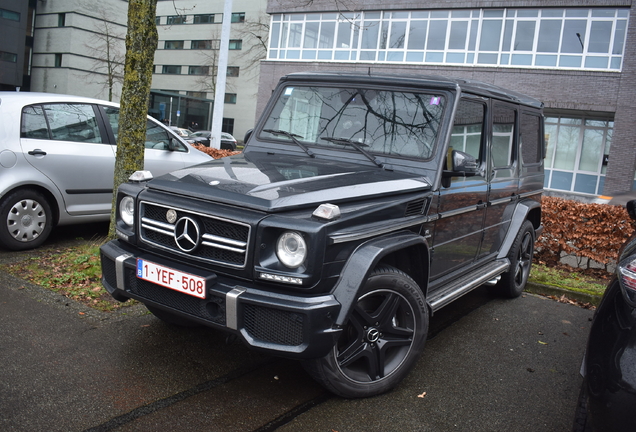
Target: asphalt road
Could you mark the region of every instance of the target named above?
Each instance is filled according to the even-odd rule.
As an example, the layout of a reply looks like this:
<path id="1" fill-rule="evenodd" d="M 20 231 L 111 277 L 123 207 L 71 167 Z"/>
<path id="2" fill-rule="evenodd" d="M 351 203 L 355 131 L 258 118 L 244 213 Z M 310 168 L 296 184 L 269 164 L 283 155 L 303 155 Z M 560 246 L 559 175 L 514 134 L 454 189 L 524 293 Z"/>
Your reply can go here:
<path id="1" fill-rule="evenodd" d="M 257 354 L 236 343 L 227 344 L 224 334 L 206 329 L 171 328 L 153 317 L 140 305 L 116 314 L 96 312 L 41 288 L 0 272 L 0 430 L 5 431 L 300 431 L 566 431 L 570 429 L 581 379 L 578 373 L 593 312 L 528 294 L 512 301 L 493 298 L 482 288 L 438 312 L 432 319 L 430 339 L 415 369 L 397 389 L 379 397 L 353 401 L 330 395 L 308 377 L 297 362 Z M 0 252 L 0 263 L 21 258 L 22 253 Z"/>

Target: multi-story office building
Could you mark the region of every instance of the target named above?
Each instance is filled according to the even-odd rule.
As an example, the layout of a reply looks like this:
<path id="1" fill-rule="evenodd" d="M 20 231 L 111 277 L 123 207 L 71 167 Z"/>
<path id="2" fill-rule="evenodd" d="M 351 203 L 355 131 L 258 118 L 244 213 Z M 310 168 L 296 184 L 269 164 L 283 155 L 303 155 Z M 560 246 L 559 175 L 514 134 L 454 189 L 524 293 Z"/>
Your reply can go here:
<path id="1" fill-rule="evenodd" d="M 23 90 L 30 90 L 30 68 L 33 38 L 33 23 L 36 0 L 23 1 L 7 0 L 0 0 L 0 90 L 6 91 Z"/>
<path id="2" fill-rule="evenodd" d="M 87 0 L 19 1 L 0 0 L 0 85 L 9 90 L 24 86 L 22 76 L 29 68 L 31 40 L 33 44 L 30 90 L 81 95 L 116 101 L 120 99 L 125 55 L 128 1 L 108 0 L 97 2 Z M 224 1 L 160 0 L 157 5 L 157 24 L 159 41 L 156 53 L 149 113 L 174 125 L 187 127 L 196 124 L 198 129 L 209 129 L 211 121 Z M 260 59 L 266 56 L 269 17 L 265 13 L 265 0 L 234 0 L 231 24 L 229 63 L 224 103 L 223 130 L 235 134 L 239 140 L 254 125 Z M 29 33 L 35 22 L 32 38 Z M 35 18 L 29 13 L 35 8 Z"/>
<path id="3" fill-rule="evenodd" d="M 547 189 L 555 193 L 577 194 L 590 197 L 602 194 L 612 195 L 633 189 L 636 155 L 636 22 L 632 0 L 601 0 L 565 1 L 523 0 L 506 2 L 439 0 L 423 2 L 397 0 L 393 2 L 316 0 L 301 3 L 294 0 L 269 0 L 267 12 L 271 15 L 271 30 L 267 60 L 262 61 L 258 113 L 262 110 L 280 76 L 290 72 L 319 70 L 400 73 L 440 75 L 477 80 L 500 85 L 534 96 L 545 102 L 547 153 L 545 161 Z"/>

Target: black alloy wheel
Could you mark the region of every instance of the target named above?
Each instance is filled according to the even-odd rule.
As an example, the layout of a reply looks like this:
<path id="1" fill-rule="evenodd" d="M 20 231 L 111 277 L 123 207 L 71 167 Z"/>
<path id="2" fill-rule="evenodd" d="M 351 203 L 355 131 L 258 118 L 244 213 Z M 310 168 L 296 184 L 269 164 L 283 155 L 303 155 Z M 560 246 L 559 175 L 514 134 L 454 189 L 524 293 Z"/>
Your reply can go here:
<path id="1" fill-rule="evenodd" d="M 324 358 L 308 362 L 304 365 L 309 373 L 329 390 L 341 396 L 354 398 L 371 396 L 383 393 L 395 387 L 407 374 L 413 366 L 426 340 L 428 325 L 428 309 L 420 288 L 409 276 L 392 267 L 384 266 L 375 270 L 367 281 L 333 350 Z"/>

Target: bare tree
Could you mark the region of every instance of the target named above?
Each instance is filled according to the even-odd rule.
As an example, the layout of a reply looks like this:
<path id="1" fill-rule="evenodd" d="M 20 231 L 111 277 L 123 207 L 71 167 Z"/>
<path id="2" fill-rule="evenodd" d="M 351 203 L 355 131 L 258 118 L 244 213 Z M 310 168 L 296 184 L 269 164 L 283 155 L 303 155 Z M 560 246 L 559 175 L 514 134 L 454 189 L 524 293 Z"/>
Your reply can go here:
<path id="1" fill-rule="evenodd" d="M 126 182 L 133 172 L 143 169 L 147 115 L 152 76 L 154 55 L 158 41 L 158 36 L 155 22 L 157 0 L 129 0 L 128 9 L 128 29 L 126 37 L 126 50 L 124 83 L 122 91 L 117 148 L 114 176 L 114 187 L 115 191 L 122 183 Z M 115 235 L 116 193 L 114 192 L 109 235 L 112 239 Z"/>
<path id="2" fill-rule="evenodd" d="M 95 31 L 84 45 L 92 52 L 93 58 L 90 73 L 86 76 L 86 80 L 91 83 L 99 83 L 103 88 L 108 90 L 108 100 L 112 101 L 115 87 L 123 84 L 125 54 L 125 34 L 126 30 L 124 26 L 112 21 L 113 12 L 109 10 L 104 6 L 100 4 L 95 4 L 91 7 L 95 8 L 95 15 L 98 20 L 95 27 Z"/>

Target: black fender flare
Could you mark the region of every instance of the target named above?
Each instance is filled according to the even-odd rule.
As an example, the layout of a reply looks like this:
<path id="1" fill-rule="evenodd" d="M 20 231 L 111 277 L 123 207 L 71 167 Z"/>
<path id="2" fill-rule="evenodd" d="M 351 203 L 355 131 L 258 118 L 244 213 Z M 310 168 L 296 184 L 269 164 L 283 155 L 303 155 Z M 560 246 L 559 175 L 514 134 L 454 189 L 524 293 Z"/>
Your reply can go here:
<path id="1" fill-rule="evenodd" d="M 392 253 L 411 246 L 422 245 L 428 250 L 429 246 L 425 238 L 418 234 L 408 231 L 404 231 L 387 235 L 370 240 L 358 246 L 351 255 L 343 267 L 341 275 L 332 292 L 333 296 L 342 305 L 335 321 L 335 326 L 340 327 L 344 325 L 350 313 L 352 306 L 357 299 L 357 295 L 360 288 L 383 257 Z"/>
<path id="2" fill-rule="evenodd" d="M 519 231 L 521 226 L 528 217 L 529 212 L 537 208 L 541 207 L 541 203 L 533 200 L 526 200 L 518 203 L 514 211 L 508 231 L 500 249 L 497 259 L 506 258 Z M 539 224 L 539 226 L 535 226 L 535 241 L 543 230 L 543 225 Z"/>

